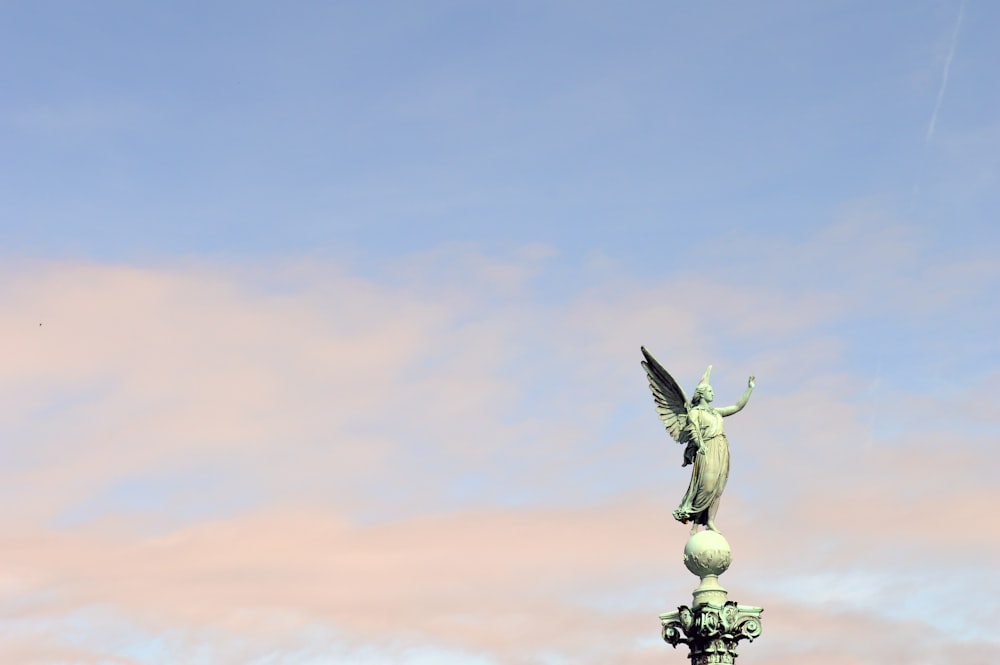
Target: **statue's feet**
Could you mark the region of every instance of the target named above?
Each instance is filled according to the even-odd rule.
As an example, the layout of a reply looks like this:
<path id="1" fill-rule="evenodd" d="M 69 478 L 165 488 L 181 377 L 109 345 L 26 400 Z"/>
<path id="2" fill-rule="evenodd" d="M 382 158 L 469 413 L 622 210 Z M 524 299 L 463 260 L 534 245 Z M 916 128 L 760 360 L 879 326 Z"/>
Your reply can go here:
<path id="1" fill-rule="evenodd" d="M 717 528 L 713 520 L 709 520 L 705 529 L 713 531 L 717 533 L 721 533 Z"/>
<path id="2" fill-rule="evenodd" d="M 693 524 L 690 531 L 690 535 L 692 536 L 696 534 L 698 530 L 698 524 L 696 523 L 694 524 Z"/>

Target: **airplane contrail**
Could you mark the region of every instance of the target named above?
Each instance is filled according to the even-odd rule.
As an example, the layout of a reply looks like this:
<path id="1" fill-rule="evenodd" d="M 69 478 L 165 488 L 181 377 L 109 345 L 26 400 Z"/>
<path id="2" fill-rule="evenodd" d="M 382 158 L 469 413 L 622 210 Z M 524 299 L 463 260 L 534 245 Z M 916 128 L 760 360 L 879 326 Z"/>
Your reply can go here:
<path id="1" fill-rule="evenodd" d="M 956 48 L 960 29 L 964 14 L 966 0 L 962 0 L 952 36 L 948 53 L 945 60 L 942 77 L 935 105 L 930 119 L 925 138 L 925 143 L 930 141 L 933 137 L 938 115 L 946 90 L 949 77 L 950 69 Z"/>

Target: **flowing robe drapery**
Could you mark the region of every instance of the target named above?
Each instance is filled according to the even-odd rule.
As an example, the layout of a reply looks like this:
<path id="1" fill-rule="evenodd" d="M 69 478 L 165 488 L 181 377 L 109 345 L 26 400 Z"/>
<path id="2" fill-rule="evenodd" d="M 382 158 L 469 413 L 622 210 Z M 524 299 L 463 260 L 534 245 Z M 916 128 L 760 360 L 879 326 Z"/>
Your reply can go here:
<path id="1" fill-rule="evenodd" d="M 679 506 L 674 512 L 675 518 L 685 523 L 692 521 L 697 524 L 707 525 L 709 520 L 713 517 L 728 478 L 730 463 L 729 445 L 723 427 L 723 417 L 717 410 L 707 406 L 698 405 L 689 411 L 689 426 L 693 442 L 698 440 L 699 434 L 703 450 L 693 455 L 694 464 L 688 488 Z"/>

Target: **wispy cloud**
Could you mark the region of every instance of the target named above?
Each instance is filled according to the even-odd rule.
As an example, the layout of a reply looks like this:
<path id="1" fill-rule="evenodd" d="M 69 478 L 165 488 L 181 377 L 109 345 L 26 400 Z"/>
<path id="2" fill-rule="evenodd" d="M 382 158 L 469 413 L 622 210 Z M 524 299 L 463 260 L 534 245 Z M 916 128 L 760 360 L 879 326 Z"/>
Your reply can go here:
<path id="1" fill-rule="evenodd" d="M 543 252 L 496 260 L 462 247 L 415 259 L 385 281 L 319 262 L 145 268 L 67 263 L 7 265 L 0 281 L 0 514 L 0 663 L 308 663 L 312 662 L 509 664 L 659 662 L 666 647 L 657 641 L 656 614 L 686 600 L 695 582 L 677 562 L 687 531 L 668 517 L 687 480 L 676 446 L 660 431 L 636 363 L 637 345 L 647 341 L 687 385 L 716 357 L 720 398 L 737 395 L 748 373 L 761 377 L 753 405 L 730 425 L 735 466 L 720 518 L 740 561 L 726 577 L 735 600 L 768 607 L 768 636 L 752 653 L 767 662 L 874 663 L 894 657 L 953 663 L 945 649 L 990 640 L 988 619 L 970 615 L 961 638 L 937 633 L 924 619 L 942 596 L 996 574 L 997 535 L 988 529 L 963 532 L 963 542 L 984 553 L 975 575 L 952 565 L 952 544 L 931 527 L 954 519 L 955 506 L 994 506 L 1000 496 L 990 473 L 997 456 L 971 397 L 980 383 L 946 400 L 906 386 L 878 405 L 856 387 L 870 384 L 870 373 L 842 362 L 849 349 L 830 329 L 872 320 L 873 303 L 901 318 L 929 288 L 910 268 L 923 254 L 873 223 L 834 227 L 800 243 L 763 238 L 730 251 L 716 241 L 716 255 L 735 272 L 641 279 L 622 271 L 562 298 L 542 297 L 531 284 Z M 933 274 L 947 292 L 993 290 L 993 272 L 964 264 L 953 270 L 936 254 Z M 907 609 L 890 613 L 865 584 L 878 578 Z M 961 299 L 940 298 L 941 316 L 962 327 Z M 800 277 L 811 271 L 826 274 L 834 294 Z M 753 348 L 742 362 L 725 358 L 722 349 Z M 920 415 L 963 412 L 960 424 Z M 842 645 L 843 631 L 858 632 L 857 646 Z M 759 262 L 758 282 L 738 283 Z M 916 326 L 897 341 L 915 343 Z M 890 363 L 882 384 L 891 390 Z"/>
<path id="2" fill-rule="evenodd" d="M 943 69 L 941 81 L 933 111 L 930 119 L 925 137 L 926 142 L 932 140 L 936 126 L 938 114 L 942 105 L 946 91 L 950 74 L 950 70 L 957 44 L 965 9 L 965 0 L 963 0 L 960 6 Z"/>

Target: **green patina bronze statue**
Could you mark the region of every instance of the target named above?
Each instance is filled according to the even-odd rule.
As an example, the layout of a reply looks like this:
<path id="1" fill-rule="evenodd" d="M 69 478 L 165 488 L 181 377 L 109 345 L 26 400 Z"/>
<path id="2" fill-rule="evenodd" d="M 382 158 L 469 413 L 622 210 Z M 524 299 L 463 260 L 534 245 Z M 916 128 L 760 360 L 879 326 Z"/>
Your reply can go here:
<path id="1" fill-rule="evenodd" d="M 646 372 L 659 416 L 672 438 L 679 443 L 686 445 L 682 466 L 693 465 L 689 486 L 673 516 L 682 523 L 692 522 L 692 535 L 700 524 L 709 530 L 718 532 L 714 520 L 728 477 L 730 465 L 729 445 L 724 431 L 722 418 L 743 410 L 755 385 L 755 378 L 750 376 L 746 390 L 735 405 L 719 408 L 711 407 L 714 394 L 709 382 L 711 364 L 707 369 L 689 402 L 683 391 L 673 378 L 643 346 L 641 350 L 645 359 L 641 364 Z"/>

